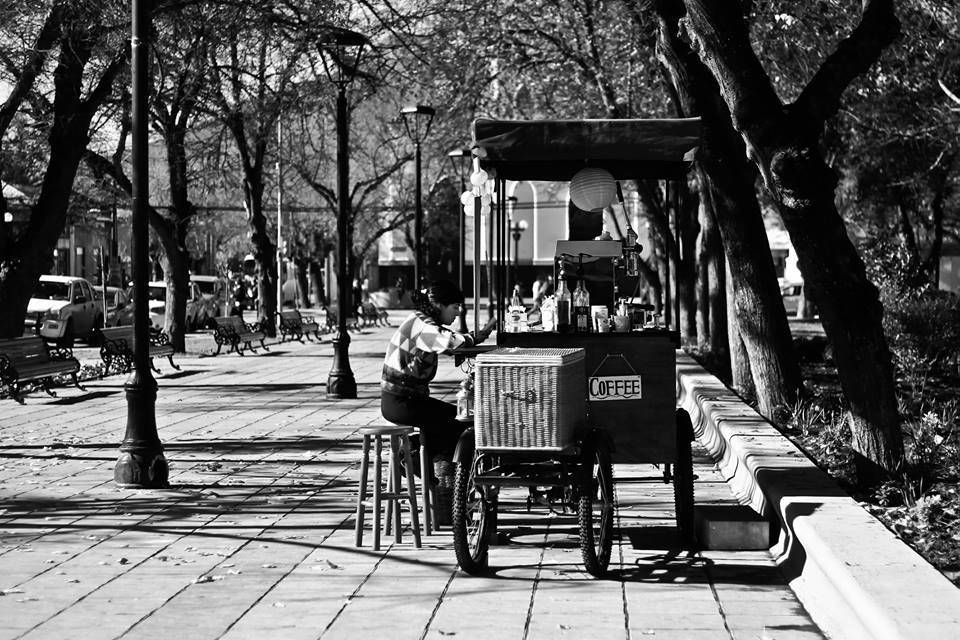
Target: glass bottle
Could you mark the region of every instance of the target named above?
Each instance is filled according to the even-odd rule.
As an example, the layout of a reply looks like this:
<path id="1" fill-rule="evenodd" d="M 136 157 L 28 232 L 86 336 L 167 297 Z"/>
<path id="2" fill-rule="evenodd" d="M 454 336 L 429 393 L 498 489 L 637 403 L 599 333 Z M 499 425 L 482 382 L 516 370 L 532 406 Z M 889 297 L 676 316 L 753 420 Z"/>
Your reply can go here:
<path id="1" fill-rule="evenodd" d="M 508 313 L 509 323 L 508 332 L 525 332 L 527 329 L 527 324 L 526 309 L 521 299 L 519 283 L 514 288 L 510 303 L 508 307 Z"/>
<path id="2" fill-rule="evenodd" d="M 639 273 L 639 256 L 640 252 L 637 243 L 638 236 L 628 222 L 627 230 L 624 247 L 625 269 L 627 276 L 636 277 Z"/>
<path id="3" fill-rule="evenodd" d="M 574 328 L 576 332 L 590 332 L 591 328 L 590 307 L 590 299 L 589 292 L 585 289 L 582 277 L 578 282 L 577 287 L 573 294 L 573 306 Z"/>
<path id="4" fill-rule="evenodd" d="M 565 274 L 562 269 L 558 276 L 558 287 L 556 293 L 556 310 L 557 318 L 556 323 L 558 332 L 564 333 L 570 331 L 571 327 L 571 311 L 572 295 L 567 287 Z"/>

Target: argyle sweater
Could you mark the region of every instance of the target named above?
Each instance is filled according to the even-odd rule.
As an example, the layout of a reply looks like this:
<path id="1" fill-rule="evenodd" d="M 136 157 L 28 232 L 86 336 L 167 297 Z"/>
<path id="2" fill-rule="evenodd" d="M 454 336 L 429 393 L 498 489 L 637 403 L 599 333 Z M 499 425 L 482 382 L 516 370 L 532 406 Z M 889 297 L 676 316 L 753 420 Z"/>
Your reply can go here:
<path id="1" fill-rule="evenodd" d="M 386 351 L 382 375 L 381 389 L 394 394 L 409 397 L 429 397 L 429 384 L 436 375 L 439 354 L 463 345 L 471 346 L 476 342 L 472 336 L 455 332 L 440 325 L 433 319 L 419 311 L 415 311 L 404 320 L 392 337 Z"/>

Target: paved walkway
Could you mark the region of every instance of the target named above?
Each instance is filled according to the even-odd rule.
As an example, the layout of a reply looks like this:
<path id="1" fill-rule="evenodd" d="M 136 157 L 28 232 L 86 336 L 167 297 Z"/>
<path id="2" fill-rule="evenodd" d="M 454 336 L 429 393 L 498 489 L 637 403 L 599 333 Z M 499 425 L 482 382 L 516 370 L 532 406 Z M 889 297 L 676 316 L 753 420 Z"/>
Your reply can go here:
<path id="1" fill-rule="evenodd" d="M 491 548 L 492 576 L 474 578 L 457 570 L 449 529 L 424 539 L 424 549 L 415 549 L 408 531 L 400 545 L 388 542 L 380 552 L 353 547 L 353 511 L 359 459 L 358 427 L 380 422 L 378 378 L 388 328 L 354 334 L 350 360 L 360 388 L 358 400 L 327 401 L 323 388 L 331 363 L 331 345 L 284 343 L 258 355 L 205 357 L 214 345 L 209 335 L 192 336 L 179 374 L 164 366 L 155 414 L 170 468 L 171 490 L 119 490 L 111 479 L 127 417 L 122 375 L 87 383 L 86 393 L 67 387 L 57 399 L 33 393 L 22 407 L 11 400 L 0 400 L 0 638 L 467 638 L 823 638 L 786 584 L 767 552 L 687 552 L 675 546 L 672 488 L 659 481 L 655 467 L 616 466 L 620 532 L 609 580 L 595 580 L 582 571 L 574 518 L 540 511 L 519 515 L 508 544 Z M 732 503 L 728 489 L 701 454 L 695 463 L 697 502 Z M 447 360 L 437 380 L 451 399 L 462 374 Z M 80 358 L 96 358 L 96 351 L 79 349 Z"/>

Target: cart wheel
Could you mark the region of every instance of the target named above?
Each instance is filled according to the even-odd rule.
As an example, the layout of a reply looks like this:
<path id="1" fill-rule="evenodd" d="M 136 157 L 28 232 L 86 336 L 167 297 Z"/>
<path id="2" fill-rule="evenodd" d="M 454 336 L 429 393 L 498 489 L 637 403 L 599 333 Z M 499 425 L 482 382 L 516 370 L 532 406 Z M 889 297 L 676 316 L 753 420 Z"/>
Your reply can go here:
<path id="1" fill-rule="evenodd" d="M 481 574 L 486 570 L 488 563 L 488 550 L 491 532 L 495 530 L 496 522 L 496 504 L 487 500 L 481 488 L 474 483 L 474 474 L 483 462 L 479 454 L 475 454 L 472 463 L 458 462 L 455 469 L 452 521 L 452 530 L 456 555 L 460 567 L 466 572 L 473 575 Z"/>
<path id="2" fill-rule="evenodd" d="M 688 413 L 682 409 L 676 409 L 677 459 L 674 465 L 673 474 L 675 507 L 677 527 L 683 541 L 688 544 L 693 542 L 694 536 L 694 494 L 692 448 L 693 432 L 692 424 Z"/>
<path id="3" fill-rule="evenodd" d="M 615 504 L 612 463 L 609 448 L 605 442 L 599 441 L 592 447 L 589 460 L 590 470 L 589 485 L 581 487 L 579 501 L 578 517 L 581 553 L 586 570 L 595 577 L 602 577 L 606 574 L 610 560 L 613 536 L 613 526 L 615 514 Z"/>

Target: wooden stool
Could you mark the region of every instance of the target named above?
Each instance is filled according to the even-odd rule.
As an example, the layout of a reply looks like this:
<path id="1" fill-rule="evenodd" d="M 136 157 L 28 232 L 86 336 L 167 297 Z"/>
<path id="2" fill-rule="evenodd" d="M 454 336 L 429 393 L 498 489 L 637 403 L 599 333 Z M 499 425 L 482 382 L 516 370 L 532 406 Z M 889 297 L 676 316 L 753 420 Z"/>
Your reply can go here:
<path id="1" fill-rule="evenodd" d="M 374 539 L 374 550 L 380 550 L 381 502 L 386 502 L 387 510 L 387 533 L 389 533 L 391 512 L 394 520 L 395 542 L 402 542 L 400 519 L 400 502 L 406 501 L 410 508 L 415 546 L 421 549 L 421 543 L 416 488 L 410 451 L 409 435 L 412 431 L 412 427 L 390 425 L 365 427 L 359 430 L 363 437 L 360 485 L 357 502 L 355 533 L 355 546 L 362 546 L 365 507 L 372 507 L 374 517 L 373 529 Z M 387 490 L 382 491 L 382 461 L 383 439 L 389 435 L 390 458 L 389 462 Z M 367 502 L 367 485 L 370 462 L 369 456 L 372 439 L 375 455 L 372 501 Z M 401 490 L 399 455 L 402 450 L 406 472 L 406 491 Z"/>

